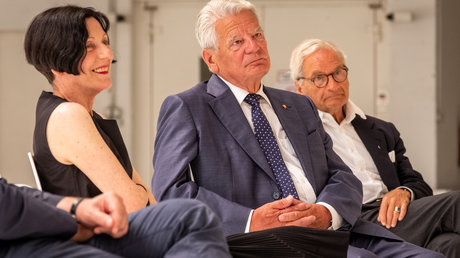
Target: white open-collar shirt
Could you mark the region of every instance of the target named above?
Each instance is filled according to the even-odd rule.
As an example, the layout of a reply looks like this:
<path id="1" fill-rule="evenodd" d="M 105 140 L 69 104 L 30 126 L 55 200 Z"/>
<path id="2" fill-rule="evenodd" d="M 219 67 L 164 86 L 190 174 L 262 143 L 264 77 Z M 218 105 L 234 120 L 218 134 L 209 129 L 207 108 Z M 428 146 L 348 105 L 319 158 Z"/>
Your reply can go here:
<path id="1" fill-rule="evenodd" d="M 301 201 L 309 203 L 316 203 L 316 195 L 311 184 L 306 177 L 299 160 L 275 112 L 274 111 L 268 98 L 263 91 L 263 84 L 261 86 L 256 94 L 261 95 L 260 104 L 261 108 L 271 127 L 279 147 L 284 161 L 295 186 L 298 194 Z M 250 126 L 254 133 L 254 128 L 252 120 L 251 105 L 243 101 L 249 92 L 230 83 L 219 76 L 227 85 L 235 96 Z M 325 206 L 330 212 L 332 216 L 332 225 L 329 229 L 338 229 L 342 224 L 343 219 L 333 207 L 327 203 L 323 202 L 319 202 L 315 204 L 319 204 Z M 253 211 L 251 211 L 246 228 L 246 232 L 249 232 L 250 223 Z"/>
<path id="2" fill-rule="evenodd" d="M 339 125 L 330 113 L 319 111 L 319 114 L 325 130 L 329 135 L 333 142 L 333 149 L 342 159 L 347 166 L 352 170 L 354 175 L 362 182 L 363 188 L 363 203 L 367 203 L 383 197 L 388 190 L 382 180 L 375 164 L 364 144 L 356 132 L 351 122 L 358 114 L 362 119 L 366 119 L 365 113 L 350 100 L 345 106 L 345 118 Z"/>

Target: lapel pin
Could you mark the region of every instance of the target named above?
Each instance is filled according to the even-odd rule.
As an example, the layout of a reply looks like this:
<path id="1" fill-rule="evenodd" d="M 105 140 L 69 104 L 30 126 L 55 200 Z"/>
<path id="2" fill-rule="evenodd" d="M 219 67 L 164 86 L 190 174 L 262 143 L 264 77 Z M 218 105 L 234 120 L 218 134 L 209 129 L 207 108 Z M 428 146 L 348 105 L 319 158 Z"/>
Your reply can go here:
<path id="1" fill-rule="evenodd" d="M 377 149 L 381 149 L 381 146 L 380 145 L 376 146 L 379 148 Z"/>
<path id="2" fill-rule="evenodd" d="M 283 104 L 282 107 L 285 109 L 287 109 L 287 106 Z"/>

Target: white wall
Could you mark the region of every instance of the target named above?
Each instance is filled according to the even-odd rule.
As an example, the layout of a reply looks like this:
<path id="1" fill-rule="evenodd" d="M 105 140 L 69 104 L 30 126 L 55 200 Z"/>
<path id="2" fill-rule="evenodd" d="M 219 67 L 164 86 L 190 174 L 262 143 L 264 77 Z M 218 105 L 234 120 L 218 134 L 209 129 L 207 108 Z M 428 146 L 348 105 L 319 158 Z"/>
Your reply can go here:
<path id="1" fill-rule="evenodd" d="M 438 124 L 437 141 L 438 150 L 437 157 L 438 161 L 437 170 L 437 177 L 438 187 L 450 189 L 460 189 L 460 157 L 459 153 L 460 149 L 460 92 L 458 70 L 459 69 L 458 60 L 460 60 L 460 31 L 458 27 L 460 23 L 460 1 L 456 0 L 443 0 L 438 2 L 437 23 L 437 52 L 438 56 L 437 69 L 437 82 L 438 86 L 437 97 Z"/>
<path id="2" fill-rule="evenodd" d="M 35 105 L 37 99 L 42 89 L 46 89 L 49 85 L 44 77 L 40 74 L 31 66 L 27 64 L 24 57 L 23 44 L 24 32 L 12 30 L 10 31 L 0 31 L 0 142 L 0 174 L 8 180 L 12 182 L 26 184 L 35 186 L 27 156 L 27 152 L 32 150 L 32 137 L 34 125 Z"/>
<path id="3" fill-rule="evenodd" d="M 334 42 L 342 48 L 347 56 L 347 65 L 350 69 L 349 75 L 350 85 L 350 98 L 370 114 L 374 114 L 374 61 L 377 57 L 373 54 L 376 47 L 374 40 L 375 35 L 373 31 L 374 24 L 373 19 L 373 10 L 368 7 L 368 1 L 347 0 L 349 1 L 292 1 L 288 4 L 277 1 L 254 1 L 260 13 L 261 23 L 265 31 L 270 55 L 272 62 L 270 72 L 262 79 L 267 86 L 291 89 L 296 92 L 293 81 L 285 82 L 280 75 L 289 70 L 289 61 L 293 49 L 306 39 L 318 38 Z"/>
<path id="4" fill-rule="evenodd" d="M 24 31 L 30 23 L 35 15 L 44 10 L 59 5 L 74 4 L 86 7 L 87 6 L 93 7 L 102 12 L 108 12 L 109 0 L 35 0 L 31 1 L 27 0 L 0 0 L 0 31 L 9 31 L 13 30 L 20 31 Z"/>
<path id="5" fill-rule="evenodd" d="M 383 8 L 386 14 L 394 12 L 410 12 L 413 16 L 412 21 L 404 22 L 391 22 L 386 20 L 382 21 L 383 30 L 380 56 L 382 59 L 382 63 L 379 89 L 389 93 L 389 102 L 387 110 L 383 111 L 382 117 L 394 123 L 400 132 L 407 149 L 407 155 L 415 169 L 421 172 L 427 182 L 433 187 L 437 187 L 436 172 L 436 156 L 437 152 L 436 139 L 436 58 L 435 0 L 388 0 Z"/>

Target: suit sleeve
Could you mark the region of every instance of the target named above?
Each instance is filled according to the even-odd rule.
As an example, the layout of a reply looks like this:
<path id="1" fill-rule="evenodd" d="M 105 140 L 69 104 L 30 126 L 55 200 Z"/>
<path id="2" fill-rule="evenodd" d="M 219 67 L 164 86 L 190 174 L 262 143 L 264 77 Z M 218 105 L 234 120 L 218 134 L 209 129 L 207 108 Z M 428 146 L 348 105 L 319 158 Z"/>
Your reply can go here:
<path id="1" fill-rule="evenodd" d="M 170 96 L 164 102 L 161 108 L 158 121 L 153 160 L 154 172 L 152 180 L 152 191 L 156 199 L 161 200 L 176 198 L 185 198 L 198 199 L 213 209 L 221 219 L 224 226 L 224 230 L 227 235 L 231 234 L 244 232 L 245 228 L 251 209 L 226 199 L 216 193 L 198 185 L 194 182 L 192 176 L 191 165 L 198 154 L 198 136 L 196 126 L 190 111 L 180 97 L 176 96 Z"/>
<path id="2" fill-rule="evenodd" d="M 0 178 L 0 241 L 45 237 L 55 237 L 65 239 L 69 239 L 76 233 L 77 227 L 76 221 L 66 212 L 55 207 L 61 198 L 57 196 L 40 192 L 39 190 L 26 187 L 18 187 L 8 184 L 5 180 Z"/>
<path id="3" fill-rule="evenodd" d="M 405 186 L 411 189 L 414 193 L 416 199 L 431 195 L 433 194 L 432 190 L 428 184 L 424 181 L 422 176 L 418 171 L 414 170 L 409 160 L 405 155 L 406 150 L 403 141 L 400 137 L 400 133 L 399 132 L 392 123 L 388 123 L 391 129 L 392 135 L 395 141 L 394 149 L 395 153 L 396 161 L 396 168 L 399 180 L 402 186 Z"/>

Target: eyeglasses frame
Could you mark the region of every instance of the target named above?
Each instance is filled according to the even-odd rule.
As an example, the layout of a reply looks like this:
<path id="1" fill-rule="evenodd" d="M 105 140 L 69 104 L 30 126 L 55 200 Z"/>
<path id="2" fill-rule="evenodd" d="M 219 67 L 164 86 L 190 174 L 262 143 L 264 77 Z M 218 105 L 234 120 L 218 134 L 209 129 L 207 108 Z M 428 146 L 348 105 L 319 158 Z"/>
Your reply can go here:
<path id="1" fill-rule="evenodd" d="M 328 85 L 329 80 L 329 76 L 332 76 L 333 80 L 338 83 L 345 81 L 348 77 L 348 73 L 349 69 L 347 66 L 343 65 L 343 66 L 337 69 L 333 72 L 328 74 L 319 74 L 321 75 L 325 75 L 326 77 L 326 83 L 322 86 L 318 86 L 315 82 L 315 78 L 312 78 L 298 77 L 297 80 L 306 80 L 312 82 L 316 87 L 321 88 L 326 87 L 324 86 Z M 335 77 L 334 78 L 334 73 L 337 72 L 338 69 L 342 69 L 345 70 L 346 74 L 346 75 L 345 79 L 341 81 L 337 81 Z M 316 77 L 319 75 L 315 76 Z"/>

